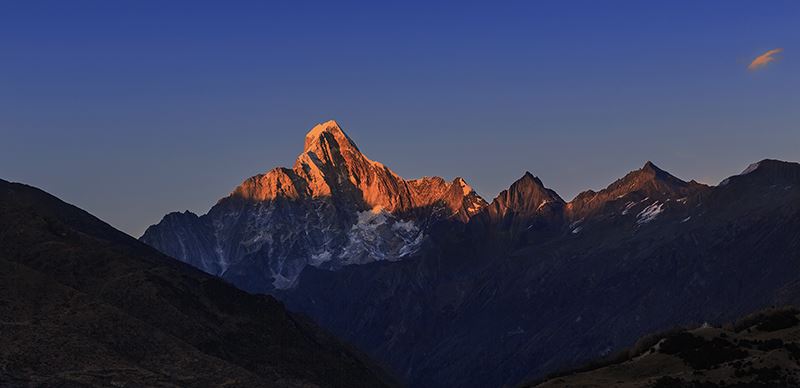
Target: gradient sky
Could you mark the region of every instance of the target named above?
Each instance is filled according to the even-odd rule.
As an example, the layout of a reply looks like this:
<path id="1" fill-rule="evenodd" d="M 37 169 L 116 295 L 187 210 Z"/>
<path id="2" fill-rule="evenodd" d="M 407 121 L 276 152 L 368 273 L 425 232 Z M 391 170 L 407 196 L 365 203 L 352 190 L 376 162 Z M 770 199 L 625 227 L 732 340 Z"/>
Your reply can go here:
<path id="1" fill-rule="evenodd" d="M 83 208 L 136 237 L 167 212 L 188 209 L 201 214 L 245 178 L 279 165 L 290 166 L 302 147 L 304 135 L 315 123 L 335 118 L 370 158 L 383 162 L 407 179 L 424 175 L 463 176 L 488 200 L 529 170 L 568 200 L 583 189 L 599 189 L 649 160 L 680 177 L 714 184 L 762 158 L 800 160 L 800 1 L 645 1 L 395 2 L 216 1 L 29 1 L 0 2 L 0 178 L 33 184 Z M 755 57 L 781 47 L 780 58 L 754 72 L 746 68 Z"/>

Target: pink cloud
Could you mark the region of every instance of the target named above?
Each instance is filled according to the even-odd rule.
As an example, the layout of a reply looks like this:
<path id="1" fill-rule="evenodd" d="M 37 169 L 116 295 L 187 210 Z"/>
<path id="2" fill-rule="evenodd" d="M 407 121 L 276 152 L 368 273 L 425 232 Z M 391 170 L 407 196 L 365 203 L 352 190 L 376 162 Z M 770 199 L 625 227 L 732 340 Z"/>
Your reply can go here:
<path id="1" fill-rule="evenodd" d="M 763 54 L 758 56 L 748 65 L 748 70 L 753 71 L 757 70 L 778 59 L 774 56 L 780 53 L 784 50 L 781 48 L 777 48 L 768 51 Z"/>

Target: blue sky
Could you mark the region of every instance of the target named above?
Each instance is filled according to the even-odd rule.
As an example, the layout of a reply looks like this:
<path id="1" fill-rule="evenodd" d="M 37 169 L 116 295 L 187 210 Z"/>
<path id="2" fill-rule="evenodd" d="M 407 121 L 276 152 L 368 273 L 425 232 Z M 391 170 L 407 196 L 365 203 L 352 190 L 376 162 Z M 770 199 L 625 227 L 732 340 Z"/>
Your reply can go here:
<path id="1" fill-rule="evenodd" d="M 800 61 L 800 1 L 675 1 L 375 2 L 32 1 L 0 2 L 0 177 L 39 186 L 136 236 L 168 211 L 189 209 L 201 214 L 245 178 L 279 165 L 291 165 L 302 147 L 304 133 L 318 122 L 336 118 L 364 152 L 409 179 L 425 175 L 462 176 L 489 200 L 529 169 L 568 200 L 583 189 L 598 189 L 650 160 L 678 176 L 714 184 L 762 158 L 800 159 Z M 756 71 L 746 69 L 756 56 L 781 47 L 780 59 Z"/>

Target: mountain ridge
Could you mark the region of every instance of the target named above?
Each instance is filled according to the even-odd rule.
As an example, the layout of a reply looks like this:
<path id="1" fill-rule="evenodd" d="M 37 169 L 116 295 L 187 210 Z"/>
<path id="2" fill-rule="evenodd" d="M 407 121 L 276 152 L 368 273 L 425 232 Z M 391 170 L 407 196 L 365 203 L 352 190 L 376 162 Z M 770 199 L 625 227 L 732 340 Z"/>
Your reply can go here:
<path id="1" fill-rule="evenodd" d="M 303 180 L 317 186 L 324 195 L 260 200 L 225 198 L 197 221 L 191 216 L 176 226 L 164 221 L 141 240 L 194 265 L 225 264 L 220 276 L 247 291 L 272 293 L 294 310 L 307 313 L 327 328 L 389 365 L 413 387 L 454 385 L 472 387 L 513 384 L 627 345 L 639 335 L 690 320 L 728 318 L 781 301 L 800 301 L 800 283 L 788 268 L 800 250 L 797 236 L 800 229 L 800 164 L 764 160 L 717 187 L 679 179 L 649 161 L 598 191 L 586 191 L 567 202 L 528 171 L 487 204 L 464 180 L 429 177 L 405 181 L 386 167 L 365 157 L 334 121 L 314 130 L 302 160 Z M 743 283 L 757 288 L 743 295 Z"/>
<path id="2" fill-rule="evenodd" d="M 794 271 L 800 250 L 800 174 L 800 164 L 783 162 L 775 168 L 745 175 L 726 185 L 710 187 L 678 182 L 677 189 L 662 191 L 647 184 L 621 198 L 611 197 L 582 222 L 534 217 L 521 222 L 474 229 L 466 234 L 451 228 L 434 237 L 438 248 L 424 251 L 414 260 L 343 268 L 339 271 L 306 270 L 295 288 L 276 294 L 293 309 L 307 312 L 336 333 L 357 343 L 364 351 L 386 361 L 415 388 L 453 385 L 473 387 L 513 385 L 568 366 L 578 365 L 631 344 L 638 336 L 691 322 L 722 322 L 769 305 L 800 304 L 800 280 Z M 391 299 L 390 309 L 382 306 Z"/>

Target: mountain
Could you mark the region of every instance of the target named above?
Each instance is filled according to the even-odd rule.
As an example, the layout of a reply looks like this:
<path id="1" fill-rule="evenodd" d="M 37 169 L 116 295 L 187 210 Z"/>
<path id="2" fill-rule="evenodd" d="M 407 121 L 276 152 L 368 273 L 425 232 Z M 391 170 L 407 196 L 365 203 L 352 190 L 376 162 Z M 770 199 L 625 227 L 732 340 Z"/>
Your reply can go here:
<path id="1" fill-rule="evenodd" d="M 460 178 L 450 182 L 440 178 L 402 179 L 381 164 L 368 160 L 334 121 L 317 125 L 306 137 L 304 150 L 294 167 L 252 178 L 202 216 L 173 213 L 148 230 L 141 239 L 162 251 L 226 279 L 246 290 L 271 292 L 291 309 L 310 315 L 323 326 L 386 364 L 411 387 L 490 387 L 517 384 L 563 368 L 578 365 L 632 344 L 640 335 L 691 322 L 722 322 L 767 306 L 800 302 L 800 280 L 795 267 L 800 253 L 800 164 L 765 159 L 715 187 L 681 179 L 649 162 L 598 191 L 586 191 L 567 202 L 529 171 L 487 204 Z"/>
<path id="2" fill-rule="evenodd" d="M 564 204 L 531 176 L 526 175 L 461 228 L 456 226 L 430 234 L 430 247 L 399 263 L 378 262 L 364 266 L 343 268 L 336 272 L 310 268 L 303 272 L 294 288 L 277 294 L 292 309 L 308 313 L 328 329 L 353 342 L 369 354 L 386 362 L 413 387 L 465 386 L 474 387 L 512 385 L 570 366 L 575 366 L 630 345 L 641 335 L 692 322 L 722 322 L 772 304 L 800 303 L 800 278 L 796 272 L 800 243 L 800 164 L 763 160 L 755 170 L 729 179 L 727 184 L 712 187 L 675 178 L 649 163 L 597 193 L 587 192 Z"/>
<path id="3" fill-rule="evenodd" d="M 427 237 L 427 227 L 439 220 L 466 221 L 487 204 L 461 177 L 448 182 L 438 176 L 406 181 L 383 164 L 368 159 L 334 120 L 316 125 L 305 137 L 304 146 L 292 169 L 280 168 L 247 179 L 227 197 L 222 199 L 206 214 L 199 217 L 189 212 L 168 214 L 159 223 L 147 229 L 141 240 L 165 253 L 212 274 L 221 276 L 248 291 L 261 292 L 291 287 L 304 268 L 310 266 L 334 270 L 346 265 L 401 260 L 417 252 Z"/>
<path id="4" fill-rule="evenodd" d="M 792 308 L 766 310 L 752 314 L 733 323 L 716 327 L 707 324 L 689 329 L 679 329 L 645 337 L 639 340 L 634 347 L 621 353 L 614 359 L 596 362 L 578 370 L 561 373 L 535 386 L 540 387 L 569 387 L 598 388 L 612 386 L 639 388 L 742 387 L 787 387 L 800 386 L 800 327 L 799 310 Z"/>
<path id="5" fill-rule="evenodd" d="M 101 386 L 219 387 L 315 387 L 319 386 L 360 387 L 392 386 L 392 380 L 362 355 L 317 327 L 309 319 L 286 311 L 282 305 L 270 296 L 248 294 L 216 278 L 161 254 L 85 212 L 33 187 L 0 180 L 0 373 L 0 387 L 42 386 L 75 387 Z"/>
<path id="6" fill-rule="evenodd" d="M 637 204 L 655 200 L 650 204 L 656 204 L 651 210 L 661 210 L 671 201 L 683 201 L 693 194 L 708 187 L 693 181 L 685 182 L 675 177 L 648 161 L 642 168 L 631 172 L 599 192 L 587 191 L 581 193 L 569 203 L 568 210 L 569 218 L 575 221 L 585 220 L 603 213 L 618 213 L 618 204 L 624 204 L 623 211 L 627 214 L 635 210 Z"/>

